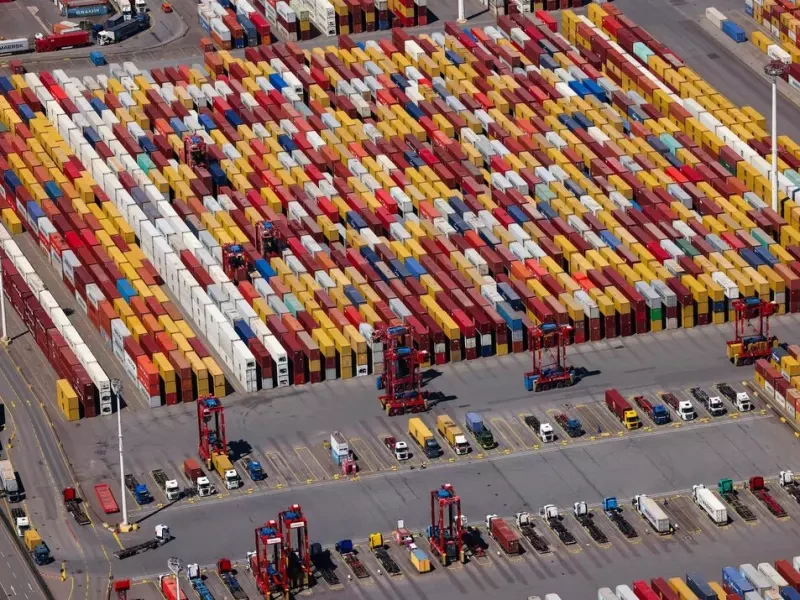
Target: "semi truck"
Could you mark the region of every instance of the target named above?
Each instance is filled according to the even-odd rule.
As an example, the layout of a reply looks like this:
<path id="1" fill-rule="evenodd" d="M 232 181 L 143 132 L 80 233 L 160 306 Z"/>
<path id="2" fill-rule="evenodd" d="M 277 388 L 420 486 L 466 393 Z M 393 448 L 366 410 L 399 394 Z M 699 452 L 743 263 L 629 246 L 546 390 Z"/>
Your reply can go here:
<path id="1" fill-rule="evenodd" d="M 16 502 L 20 501 L 20 491 L 18 481 L 12 464 L 10 460 L 2 460 L 0 463 L 0 491 L 6 498 L 8 502 Z"/>
<path id="2" fill-rule="evenodd" d="M 181 498 L 181 490 L 178 481 L 174 479 L 170 479 L 162 469 L 157 469 L 152 472 L 153 478 L 157 485 L 164 493 L 168 501 L 172 502 Z"/>
<path id="3" fill-rule="evenodd" d="M 30 527 L 24 531 L 23 538 L 26 549 L 31 555 L 35 563 L 40 566 L 46 565 L 53 561 L 49 548 L 37 531 Z"/>
<path id="4" fill-rule="evenodd" d="M 476 412 L 467 412 L 465 418 L 465 423 L 467 430 L 471 432 L 482 448 L 486 450 L 494 448 L 496 444 L 492 431 L 486 426 L 481 415 Z"/>
<path id="5" fill-rule="evenodd" d="M 584 501 L 574 503 L 573 510 L 576 520 L 582 525 L 593 540 L 598 544 L 607 544 L 609 541 L 606 535 L 595 522 L 592 513 L 589 511 L 587 503 Z"/>
<path id="6" fill-rule="evenodd" d="M 91 44 L 90 32 L 87 30 L 79 30 L 60 34 L 53 34 L 47 35 L 37 34 L 35 37 L 35 48 L 36 52 L 47 52 L 76 47 L 85 46 Z"/>
<path id="7" fill-rule="evenodd" d="M 490 536 L 497 541 L 506 554 L 515 555 L 521 553 L 521 547 L 519 538 L 505 521 L 496 515 L 487 515 L 485 519 L 485 524 Z"/>
<path id="8" fill-rule="evenodd" d="M 787 470 L 779 472 L 779 482 L 781 486 L 796 502 L 800 503 L 800 486 L 795 479 L 792 471 Z"/>
<path id="9" fill-rule="evenodd" d="M 535 415 L 525 415 L 524 420 L 525 424 L 533 430 L 543 443 L 549 443 L 555 441 L 555 434 L 552 425 L 548 422 L 541 423 Z"/>
<path id="10" fill-rule="evenodd" d="M 457 455 L 463 455 L 468 453 L 470 449 L 469 443 L 462 431 L 448 415 L 439 415 L 436 422 L 438 432 L 445 438 L 447 442 L 453 449 Z"/>
<path id="11" fill-rule="evenodd" d="M 540 535 L 536 531 L 533 517 L 527 512 L 520 512 L 515 515 L 515 518 L 517 527 L 524 537 L 529 541 L 536 552 L 540 554 L 547 554 L 550 550 L 549 545 L 545 538 Z"/>
<path id="12" fill-rule="evenodd" d="M 237 489 L 241 486 L 242 482 L 241 478 L 231 462 L 227 455 L 220 453 L 213 453 L 211 457 L 212 461 L 212 466 L 222 480 L 226 489 L 231 490 Z"/>
<path id="13" fill-rule="evenodd" d="M 151 23 L 148 14 L 140 14 L 131 20 L 126 20 L 119 24 L 111 28 L 100 31 L 97 36 L 97 40 L 100 45 L 107 45 L 119 43 L 147 29 Z"/>
<path id="14" fill-rule="evenodd" d="M 384 444 L 399 462 L 401 462 L 409 459 L 410 457 L 408 445 L 405 441 L 398 441 L 394 436 L 388 436 L 384 438 Z"/>
<path id="15" fill-rule="evenodd" d="M 542 507 L 539 512 L 540 517 L 544 520 L 565 546 L 573 545 L 577 543 L 577 539 L 563 523 L 556 505 L 549 504 Z"/>
<path id="16" fill-rule="evenodd" d="M 625 428 L 629 430 L 638 429 L 641 425 L 638 415 L 627 400 L 615 389 L 608 389 L 605 393 L 605 402 L 610 411 L 618 418 Z"/>
<path id="17" fill-rule="evenodd" d="M 26 530 L 30 529 L 30 522 L 24 510 L 19 508 L 11 509 L 11 515 L 15 531 L 18 537 L 23 538 Z"/>
<path id="18" fill-rule="evenodd" d="M 760 476 L 752 476 L 748 483 L 750 491 L 765 505 L 771 514 L 777 518 L 782 518 L 787 516 L 786 510 L 782 506 L 769 492 L 765 485 L 764 477 Z"/>
<path id="19" fill-rule="evenodd" d="M 432 459 L 440 456 L 442 451 L 440 446 L 433 434 L 419 417 L 411 417 L 408 423 L 408 433 L 420 447 L 423 451 L 426 457 Z"/>
<path id="20" fill-rule="evenodd" d="M 690 421 L 697 418 L 697 414 L 695 409 L 690 400 L 680 400 L 675 394 L 668 392 L 662 394 L 662 400 L 671 407 L 682 421 Z"/>
<path id="21" fill-rule="evenodd" d="M 251 480 L 255 482 L 265 480 L 265 475 L 262 465 L 259 460 L 250 459 L 245 461 L 246 472 L 247 472 Z"/>
<path id="22" fill-rule="evenodd" d="M 135 500 L 138 505 L 142 505 L 150 503 L 154 500 L 151 495 L 145 484 L 141 484 L 133 474 L 125 474 L 125 485 Z"/>
<path id="23" fill-rule="evenodd" d="M 193 490 L 196 495 L 203 497 L 212 495 L 215 491 L 208 477 L 207 477 L 197 461 L 193 458 L 189 458 L 184 461 L 183 467 L 185 476 L 192 485 Z"/>
<path id="24" fill-rule="evenodd" d="M 653 404 L 644 395 L 638 395 L 634 397 L 634 401 L 639 408 L 657 425 L 663 425 L 668 423 L 672 420 L 670 414 L 666 407 L 662 404 Z"/>
<path id="25" fill-rule="evenodd" d="M 718 391 L 734 405 L 739 412 L 748 412 L 754 410 L 754 405 L 747 392 L 736 392 L 728 383 L 720 383 L 715 386 Z"/>
<path id="26" fill-rule="evenodd" d="M 666 514 L 654 500 L 647 496 L 643 495 L 636 495 L 633 499 L 632 504 L 634 508 L 651 526 L 659 535 L 665 535 L 672 532 L 672 528 L 669 519 Z"/>
<path id="27" fill-rule="evenodd" d="M 619 506 L 616 497 L 605 497 L 602 502 L 602 508 L 606 515 L 623 535 L 628 539 L 633 539 L 638 537 L 636 530 L 622 514 L 622 510 Z"/>
<path id="28" fill-rule="evenodd" d="M 694 387 L 690 389 L 691 396 L 705 408 L 712 417 L 723 416 L 726 412 L 725 406 L 720 396 L 709 396 L 702 388 Z"/>
<path id="29" fill-rule="evenodd" d="M 580 420 L 570 417 L 564 413 L 558 413 L 554 415 L 555 421 L 568 436 L 572 438 L 576 438 L 582 436 L 584 433 Z"/>
<path id="30" fill-rule="evenodd" d="M 712 491 L 708 489 L 702 484 L 693 485 L 693 491 L 692 493 L 694 502 L 708 515 L 712 522 L 719 526 L 728 524 L 728 519 L 727 510 L 723 503 L 716 497 Z"/>
<path id="31" fill-rule="evenodd" d="M 735 489 L 732 479 L 720 479 L 718 483 L 718 491 L 720 495 L 735 511 L 745 522 L 756 521 L 756 514 L 740 499 L 737 490 Z"/>

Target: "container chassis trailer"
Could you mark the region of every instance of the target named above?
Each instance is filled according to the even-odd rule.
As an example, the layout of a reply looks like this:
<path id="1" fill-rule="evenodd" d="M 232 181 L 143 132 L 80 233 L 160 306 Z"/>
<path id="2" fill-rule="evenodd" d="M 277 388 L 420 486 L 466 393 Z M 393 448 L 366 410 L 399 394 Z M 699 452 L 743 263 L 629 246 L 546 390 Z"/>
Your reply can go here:
<path id="1" fill-rule="evenodd" d="M 320 543 L 313 543 L 310 547 L 310 556 L 312 565 L 314 570 L 314 574 L 323 580 L 331 587 L 341 586 L 341 582 L 335 571 L 336 566 L 332 559 L 330 550 L 324 549 Z"/>
<path id="2" fill-rule="evenodd" d="M 347 539 L 339 541 L 335 545 L 335 551 L 341 556 L 344 561 L 350 568 L 357 579 L 366 579 L 371 576 L 367 568 L 358 557 L 354 546 L 352 540 Z"/>
<path id="3" fill-rule="evenodd" d="M 777 518 L 785 518 L 788 514 L 783 507 L 769 492 L 765 484 L 763 476 L 752 476 L 748 483 L 748 487 L 752 494 L 762 502 L 773 516 Z"/>
<path id="4" fill-rule="evenodd" d="M 738 493 L 735 488 L 731 479 L 721 479 L 718 483 L 718 491 L 720 495 L 734 510 L 741 519 L 746 522 L 752 522 L 758 519 L 756 515 L 750 507 L 741 500 Z"/>
<path id="5" fill-rule="evenodd" d="M 83 502 L 77 495 L 75 488 L 65 488 L 62 492 L 62 496 L 64 500 L 66 510 L 71 514 L 78 525 L 82 526 L 89 525 L 91 522 L 83 507 Z"/>
<path id="6" fill-rule="evenodd" d="M 617 528 L 624 537 L 628 539 L 634 539 L 638 537 L 637 531 L 623 515 L 622 510 L 618 505 L 616 497 L 603 498 L 602 506 L 603 510 L 608 518 Z"/>
<path id="7" fill-rule="evenodd" d="M 559 515 L 558 508 L 554 505 L 545 505 L 540 511 L 540 517 L 542 517 L 550 528 L 564 545 L 568 546 L 577 544 L 577 540 L 575 536 L 565 525 L 562 521 L 562 517 Z"/>
<path id="8" fill-rule="evenodd" d="M 589 510 L 586 501 L 575 502 L 573 509 L 575 517 L 579 524 L 583 526 L 593 541 L 599 545 L 609 544 L 609 540 L 607 536 L 597 524 L 594 519 L 593 514 Z"/>
<path id="9" fill-rule="evenodd" d="M 550 552 L 549 544 L 543 536 L 539 535 L 535 528 L 534 520 L 528 512 L 522 512 L 516 514 L 515 518 L 517 527 L 521 533 L 529 542 L 535 551 L 540 554 L 546 554 Z"/>

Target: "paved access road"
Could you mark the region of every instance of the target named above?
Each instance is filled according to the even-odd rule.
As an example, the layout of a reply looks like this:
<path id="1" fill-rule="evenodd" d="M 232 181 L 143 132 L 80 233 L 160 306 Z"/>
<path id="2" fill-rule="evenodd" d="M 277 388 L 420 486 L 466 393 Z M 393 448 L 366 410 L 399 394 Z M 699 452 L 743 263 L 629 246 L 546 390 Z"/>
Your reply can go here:
<path id="1" fill-rule="evenodd" d="M 42 597 L 42 591 L 27 561 L 22 557 L 19 547 L 5 526 L 0 523 L 0 590 L 3 594 L 3 598 L 24 598 L 28 600 L 36 600 Z"/>

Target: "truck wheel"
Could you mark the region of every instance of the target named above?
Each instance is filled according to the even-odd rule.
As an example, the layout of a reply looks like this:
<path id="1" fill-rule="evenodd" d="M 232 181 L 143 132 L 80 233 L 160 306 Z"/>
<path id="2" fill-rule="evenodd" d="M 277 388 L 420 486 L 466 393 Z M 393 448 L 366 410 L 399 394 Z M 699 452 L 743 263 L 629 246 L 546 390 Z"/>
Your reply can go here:
<path id="1" fill-rule="evenodd" d="M 565 382 L 561 381 L 558 381 L 556 385 L 557 388 L 561 388 L 565 387 Z"/>

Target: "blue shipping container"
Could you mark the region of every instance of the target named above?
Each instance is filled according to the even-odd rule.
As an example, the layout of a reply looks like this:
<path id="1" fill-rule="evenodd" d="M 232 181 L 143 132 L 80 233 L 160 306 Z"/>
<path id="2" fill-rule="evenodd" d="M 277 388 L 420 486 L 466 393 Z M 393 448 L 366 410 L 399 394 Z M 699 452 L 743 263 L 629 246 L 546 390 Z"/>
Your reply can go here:
<path id="1" fill-rule="evenodd" d="M 743 598 L 746 593 L 754 591 L 753 587 L 740 573 L 735 567 L 725 567 L 722 571 L 722 582 L 724 587 L 728 588 L 736 594 Z"/>
<path id="2" fill-rule="evenodd" d="M 127 304 L 129 303 L 131 298 L 138 295 L 137 292 L 130 282 L 125 278 L 117 280 L 117 284 L 116 286 L 118 291 Z"/>
<path id="3" fill-rule="evenodd" d="M 251 339 L 255 337 L 255 335 L 248 323 L 242 319 L 238 319 L 234 321 L 234 329 L 237 334 L 242 341 L 246 343 Z"/>
<path id="4" fill-rule="evenodd" d="M 735 23 L 729 20 L 722 21 L 721 29 L 725 34 L 736 42 L 739 43 L 745 42 L 747 38 L 745 31 L 739 26 Z"/>
<path id="5" fill-rule="evenodd" d="M 61 10 L 61 16 L 69 18 L 81 17 L 100 16 L 108 14 L 111 12 L 110 7 L 107 3 L 80 7 L 66 7 Z"/>
<path id="6" fill-rule="evenodd" d="M 268 279 L 277 275 L 277 274 L 272 268 L 269 264 L 267 260 L 263 259 L 257 259 L 254 264 L 255 269 L 264 279 Z"/>

